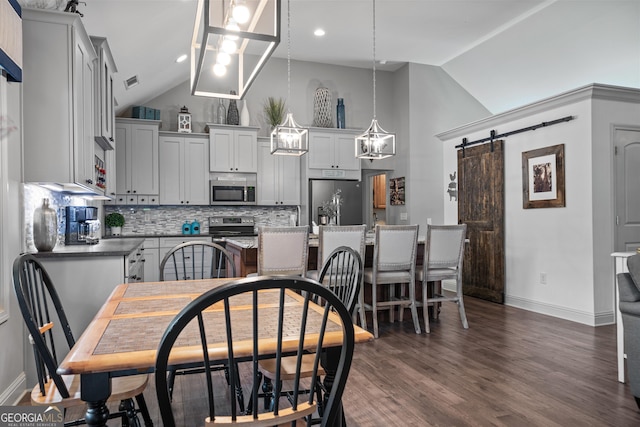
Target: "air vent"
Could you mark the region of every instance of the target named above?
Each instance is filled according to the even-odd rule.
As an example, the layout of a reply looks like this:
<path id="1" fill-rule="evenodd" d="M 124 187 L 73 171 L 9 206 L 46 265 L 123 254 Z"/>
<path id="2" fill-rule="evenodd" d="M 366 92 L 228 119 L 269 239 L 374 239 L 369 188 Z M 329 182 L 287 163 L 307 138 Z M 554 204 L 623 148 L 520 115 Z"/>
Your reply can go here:
<path id="1" fill-rule="evenodd" d="M 137 75 L 135 75 L 125 80 L 124 83 L 125 87 L 127 90 L 139 84 L 140 83 Z"/>

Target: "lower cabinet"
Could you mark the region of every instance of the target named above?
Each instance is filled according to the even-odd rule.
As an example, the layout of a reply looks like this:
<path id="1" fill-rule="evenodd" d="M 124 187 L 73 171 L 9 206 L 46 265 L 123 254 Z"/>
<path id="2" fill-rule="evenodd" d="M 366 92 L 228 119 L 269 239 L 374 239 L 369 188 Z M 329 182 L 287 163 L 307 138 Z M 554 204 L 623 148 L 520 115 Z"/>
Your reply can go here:
<path id="1" fill-rule="evenodd" d="M 299 205 L 301 200 L 300 193 L 300 184 L 301 180 L 300 167 L 300 157 L 296 156 L 272 155 L 270 151 L 270 140 L 259 140 L 258 147 L 258 180 L 261 184 L 258 186 L 257 205 Z"/>
<path id="2" fill-rule="evenodd" d="M 75 335 L 79 336 L 86 328 L 117 285 L 127 282 L 128 270 L 128 257 L 122 256 L 94 256 L 92 257 L 81 257 L 43 258 L 39 259 L 51 278 L 63 304 L 70 326 Z M 65 356 L 57 354 L 60 358 Z"/>
<path id="3" fill-rule="evenodd" d="M 152 282 L 159 281 L 159 266 L 160 262 L 159 257 L 159 238 L 147 238 L 144 242 L 144 282 Z"/>

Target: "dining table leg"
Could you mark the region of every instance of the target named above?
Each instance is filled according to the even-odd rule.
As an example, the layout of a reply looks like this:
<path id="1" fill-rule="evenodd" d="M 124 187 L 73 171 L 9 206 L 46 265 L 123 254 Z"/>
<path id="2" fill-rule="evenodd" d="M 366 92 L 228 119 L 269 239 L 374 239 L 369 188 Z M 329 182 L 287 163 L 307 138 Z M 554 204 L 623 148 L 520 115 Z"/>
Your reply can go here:
<path id="1" fill-rule="evenodd" d="M 108 420 L 109 412 L 106 403 L 111 393 L 111 381 L 108 373 L 99 373 L 95 374 L 81 374 L 81 399 L 88 404 L 85 415 L 85 420 L 88 427 L 105 427 Z"/>

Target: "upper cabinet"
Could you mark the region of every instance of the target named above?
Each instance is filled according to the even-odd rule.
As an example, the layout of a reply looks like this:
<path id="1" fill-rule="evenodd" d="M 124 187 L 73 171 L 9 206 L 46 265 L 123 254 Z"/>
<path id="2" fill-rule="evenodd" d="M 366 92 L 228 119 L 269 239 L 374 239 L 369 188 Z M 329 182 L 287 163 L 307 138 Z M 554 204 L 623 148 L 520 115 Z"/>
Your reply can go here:
<path id="1" fill-rule="evenodd" d="M 257 205 L 299 205 L 301 200 L 300 191 L 301 174 L 300 171 L 300 156 L 275 155 L 271 155 L 270 139 L 258 141 L 258 180 L 260 184 L 257 187 Z"/>
<path id="2" fill-rule="evenodd" d="M 192 135 L 181 133 L 161 133 L 159 140 L 160 200 L 161 205 L 209 205 L 209 200 L 209 140 L 206 135 Z"/>
<path id="3" fill-rule="evenodd" d="M 356 171 L 360 172 L 360 159 L 355 157 L 354 139 L 357 134 L 356 132 L 350 132 L 343 129 L 332 131 L 311 129 L 309 133 L 308 167 L 311 169 L 333 170 Z M 327 177 L 341 178 L 340 173 L 335 173 L 331 176 L 329 172 Z"/>
<path id="4" fill-rule="evenodd" d="M 96 142 L 106 150 L 112 149 L 114 144 L 114 129 L 115 121 L 113 88 L 114 80 L 113 76 L 117 70 L 109 45 L 106 38 L 91 36 L 91 40 L 93 44 L 98 60 L 95 69 L 95 101 L 94 116 L 95 136 Z"/>
<path id="5" fill-rule="evenodd" d="M 258 128 L 248 127 L 208 124 L 210 140 L 210 171 L 215 172 L 257 172 L 257 134 Z"/>
<path id="6" fill-rule="evenodd" d="M 104 190 L 96 186 L 95 178 L 96 162 L 94 155 L 94 69 L 96 57 L 95 51 L 78 15 L 64 12 L 24 8 L 23 13 L 23 116 L 24 182 L 54 183 L 61 184 L 60 190 L 90 191 L 102 195 Z"/>
<path id="7" fill-rule="evenodd" d="M 115 125 L 116 161 L 117 186 L 115 191 L 119 195 L 127 195 L 127 204 L 138 204 L 138 199 L 142 196 L 159 195 L 159 147 L 158 142 L 160 121 L 118 118 Z M 151 197 L 143 197 L 145 204 L 152 204 Z M 155 205 L 159 197 L 154 197 Z"/>

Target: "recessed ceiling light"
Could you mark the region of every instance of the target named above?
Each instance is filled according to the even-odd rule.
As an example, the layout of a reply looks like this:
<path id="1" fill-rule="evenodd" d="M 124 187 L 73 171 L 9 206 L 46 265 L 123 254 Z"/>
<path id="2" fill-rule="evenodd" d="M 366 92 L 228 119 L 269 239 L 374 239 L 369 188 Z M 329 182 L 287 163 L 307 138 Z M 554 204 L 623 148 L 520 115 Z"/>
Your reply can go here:
<path id="1" fill-rule="evenodd" d="M 319 28 L 315 30 L 314 33 L 315 36 L 320 37 L 325 35 L 325 31 L 323 29 Z"/>
<path id="2" fill-rule="evenodd" d="M 188 55 L 184 54 L 180 56 L 176 59 L 177 64 L 178 63 L 180 63 L 184 61 L 188 58 Z"/>

